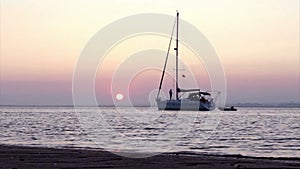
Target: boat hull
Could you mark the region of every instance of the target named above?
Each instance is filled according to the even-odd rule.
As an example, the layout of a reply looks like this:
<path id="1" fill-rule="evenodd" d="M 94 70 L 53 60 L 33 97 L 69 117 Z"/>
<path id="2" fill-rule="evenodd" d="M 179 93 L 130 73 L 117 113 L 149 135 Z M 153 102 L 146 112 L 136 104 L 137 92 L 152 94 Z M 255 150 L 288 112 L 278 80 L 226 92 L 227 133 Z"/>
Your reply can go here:
<path id="1" fill-rule="evenodd" d="M 161 110 L 172 110 L 177 111 L 181 110 L 198 111 L 211 111 L 215 109 L 215 103 L 213 102 L 201 102 L 186 100 L 161 100 L 163 101 L 158 100 L 157 103 L 158 109 Z"/>

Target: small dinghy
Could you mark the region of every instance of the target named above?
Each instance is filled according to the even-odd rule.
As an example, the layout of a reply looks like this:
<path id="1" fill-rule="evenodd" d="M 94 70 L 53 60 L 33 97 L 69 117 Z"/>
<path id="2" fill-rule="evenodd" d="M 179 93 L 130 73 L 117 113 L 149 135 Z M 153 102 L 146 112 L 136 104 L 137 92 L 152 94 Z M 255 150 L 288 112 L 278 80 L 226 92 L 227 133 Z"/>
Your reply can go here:
<path id="1" fill-rule="evenodd" d="M 233 106 L 229 107 L 219 108 L 220 110 L 225 111 L 237 111 L 237 109 Z"/>

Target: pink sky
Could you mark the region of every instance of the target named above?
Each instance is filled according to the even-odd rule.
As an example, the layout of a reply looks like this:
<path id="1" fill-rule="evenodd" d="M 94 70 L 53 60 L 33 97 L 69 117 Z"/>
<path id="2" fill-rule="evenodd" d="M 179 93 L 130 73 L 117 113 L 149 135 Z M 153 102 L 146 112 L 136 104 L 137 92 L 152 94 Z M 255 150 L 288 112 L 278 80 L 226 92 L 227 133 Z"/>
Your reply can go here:
<path id="1" fill-rule="evenodd" d="M 72 77 L 78 57 L 87 41 L 101 28 L 117 19 L 139 13 L 161 13 L 171 15 L 179 8 L 182 18 L 195 26 L 207 37 L 214 47 L 224 68 L 227 84 L 227 101 L 231 103 L 244 102 L 300 102 L 300 87 L 299 32 L 299 0 L 263 0 L 205 1 L 168 1 L 160 2 L 131 0 L 126 3 L 117 0 L 105 3 L 94 1 L 78 1 L 74 2 L 66 1 L 59 2 L 46 0 L 42 2 L 33 0 L 23 1 L 17 1 L 1 0 L 1 24 L 0 103 L 5 105 L 9 104 L 30 105 L 48 105 L 72 104 Z M 98 72 L 96 79 L 96 92 L 99 103 L 111 104 L 111 81 L 115 67 L 122 59 L 121 54 L 125 55 L 135 48 L 126 49 L 121 46 L 112 52 L 111 56 L 103 70 Z M 134 80 L 130 89 L 132 99 L 139 103 L 148 102 L 146 93 L 158 87 L 160 76 L 160 71 L 142 73 Z M 209 88 L 209 78 L 203 66 L 194 65 L 192 61 L 181 56 L 196 75 L 200 87 Z M 166 50 L 166 40 L 156 41 L 162 49 Z M 133 44 L 141 41 L 138 37 L 135 41 L 125 43 Z M 167 86 L 164 89 L 166 93 L 169 87 Z M 141 44 L 138 49 L 144 49 Z M 184 54 L 189 55 L 187 50 Z M 126 70 L 122 73 L 126 74 Z"/>

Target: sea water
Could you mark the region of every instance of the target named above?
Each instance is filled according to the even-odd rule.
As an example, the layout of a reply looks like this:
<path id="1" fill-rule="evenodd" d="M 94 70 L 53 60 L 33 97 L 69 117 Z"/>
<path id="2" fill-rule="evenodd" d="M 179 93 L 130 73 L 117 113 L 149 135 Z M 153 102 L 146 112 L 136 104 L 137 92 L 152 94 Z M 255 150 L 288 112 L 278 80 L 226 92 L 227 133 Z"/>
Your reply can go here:
<path id="1" fill-rule="evenodd" d="M 33 146 L 69 148 L 97 149 L 101 148 L 111 151 L 164 152 L 186 152 L 200 154 L 233 155 L 239 155 L 261 157 L 300 157 L 300 108 L 238 108 L 238 111 L 232 112 L 224 112 L 217 110 L 210 112 L 176 111 L 160 111 L 144 107 L 135 108 L 91 107 L 80 107 L 75 109 L 74 107 L 37 107 L 39 106 L 26 107 L 2 106 L 0 109 L 0 144 Z"/>

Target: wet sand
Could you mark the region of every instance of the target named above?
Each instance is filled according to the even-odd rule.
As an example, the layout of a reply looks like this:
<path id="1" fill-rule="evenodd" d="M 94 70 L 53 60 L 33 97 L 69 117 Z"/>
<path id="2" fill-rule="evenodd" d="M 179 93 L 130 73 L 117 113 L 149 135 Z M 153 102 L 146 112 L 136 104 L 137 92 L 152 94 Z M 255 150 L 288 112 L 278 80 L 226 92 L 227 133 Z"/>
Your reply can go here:
<path id="1" fill-rule="evenodd" d="M 0 168 L 7 169 L 53 169 L 57 168 L 61 169 L 72 168 L 149 168 L 153 168 L 157 169 L 162 168 L 197 168 L 210 169 L 208 168 L 219 169 L 246 168 L 300 168 L 300 158 L 260 158 L 236 156 L 222 156 L 200 155 L 193 155 L 184 153 L 168 154 L 163 154 L 152 157 L 140 159 L 121 157 L 108 152 L 95 150 L 62 149 L 29 147 L 0 145 Z"/>

